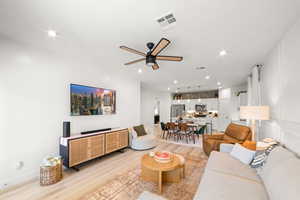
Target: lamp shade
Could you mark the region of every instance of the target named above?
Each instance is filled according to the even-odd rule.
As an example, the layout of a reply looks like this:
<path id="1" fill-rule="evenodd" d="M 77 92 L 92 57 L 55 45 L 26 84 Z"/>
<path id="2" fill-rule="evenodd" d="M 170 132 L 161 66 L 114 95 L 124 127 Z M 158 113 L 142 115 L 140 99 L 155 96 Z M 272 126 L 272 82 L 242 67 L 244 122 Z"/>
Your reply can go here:
<path id="1" fill-rule="evenodd" d="M 269 112 L 270 112 L 269 106 L 241 106 L 240 109 L 240 117 L 241 119 L 258 120 L 269 120 L 270 116 Z"/>

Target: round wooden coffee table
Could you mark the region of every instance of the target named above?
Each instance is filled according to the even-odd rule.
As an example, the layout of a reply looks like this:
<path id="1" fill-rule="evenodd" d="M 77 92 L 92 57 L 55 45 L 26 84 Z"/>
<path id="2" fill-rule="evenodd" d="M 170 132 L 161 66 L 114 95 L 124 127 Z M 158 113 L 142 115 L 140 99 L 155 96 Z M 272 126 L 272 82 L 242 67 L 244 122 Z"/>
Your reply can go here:
<path id="1" fill-rule="evenodd" d="M 172 160 L 168 163 L 160 163 L 156 161 L 153 157 L 151 157 L 147 154 L 146 154 L 142 157 L 141 162 L 142 169 L 141 174 L 142 179 L 146 181 L 151 181 L 158 182 L 158 189 L 160 194 L 162 191 L 162 183 L 165 182 L 179 182 L 180 180 L 180 170 L 179 165 L 180 167 L 180 161 L 178 157 L 173 155 L 171 157 Z"/>

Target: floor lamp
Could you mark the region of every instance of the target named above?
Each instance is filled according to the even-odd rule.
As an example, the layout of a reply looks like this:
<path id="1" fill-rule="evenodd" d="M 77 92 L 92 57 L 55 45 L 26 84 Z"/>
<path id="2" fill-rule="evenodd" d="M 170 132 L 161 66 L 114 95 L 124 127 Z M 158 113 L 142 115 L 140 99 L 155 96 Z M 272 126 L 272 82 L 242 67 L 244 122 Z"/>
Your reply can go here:
<path id="1" fill-rule="evenodd" d="M 252 139 L 254 142 L 256 139 L 255 140 L 256 136 L 255 130 L 256 132 L 255 121 L 258 120 L 269 120 L 270 115 L 269 113 L 270 111 L 269 106 L 241 106 L 240 109 L 240 119 L 246 119 L 251 121 Z"/>

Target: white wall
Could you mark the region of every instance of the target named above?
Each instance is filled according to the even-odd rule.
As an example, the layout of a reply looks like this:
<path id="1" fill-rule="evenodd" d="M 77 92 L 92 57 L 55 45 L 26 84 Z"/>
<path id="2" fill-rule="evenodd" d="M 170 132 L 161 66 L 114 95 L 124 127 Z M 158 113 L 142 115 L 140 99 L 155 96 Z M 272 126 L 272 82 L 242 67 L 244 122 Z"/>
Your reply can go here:
<path id="1" fill-rule="evenodd" d="M 262 69 L 262 104 L 271 106 L 271 120 L 263 122 L 260 138 L 268 137 L 272 137 L 280 140 L 290 148 L 299 153 L 300 153 L 300 95 L 299 91 L 300 79 L 300 58 L 299 54 L 300 50 L 300 19 L 286 34 L 283 38 L 267 57 L 264 63 L 264 67 Z"/>
<path id="2" fill-rule="evenodd" d="M 160 103 L 160 121 L 165 122 L 166 122 L 170 121 L 170 117 L 171 99 L 171 94 L 168 92 L 164 92 L 152 90 L 151 88 L 142 85 L 141 88 L 141 123 L 146 125 L 149 126 L 154 124 L 154 111 L 156 103 L 158 100 Z"/>
<path id="3" fill-rule="evenodd" d="M 72 58 L 74 60 L 67 60 L 48 52 L 26 47 L 22 45 L 0 37 L 0 186 L 6 183 L 10 185 L 26 180 L 31 177 L 38 176 L 39 166 L 42 158 L 50 154 L 58 154 L 59 144 L 59 138 L 62 134 L 62 123 L 65 119 L 71 121 L 71 131 L 73 134 L 81 131 L 109 127 L 129 127 L 140 123 L 140 82 L 136 80 L 130 80 L 120 75 L 115 75 L 108 71 L 109 64 L 104 61 L 103 66 L 96 65 L 84 59 Z M 108 116 L 82 116 L 70 117 L 70 101 L 69 84 L 74 83 L 98 87 L 115 89 L 117 93 L 117 114 Z M 24 167 L 18 170 L 14 167 L 20 161 L 24 162 Z"/>
<path id="4" fill-rule="evenodd" d="M 219 131 L 224 131 L 231 122 L 233 121 L 236 123 L 240 123 L 239 120 L 240 120 L 239 115 L 239 99 L 237 95 L 239 91 L 246 91 L 247 89 L 247 84 L 243 84 L 238 86 L 233 86 L 229 88 L 226 88 L 219 90 L 219 110 L 218 127 Z"/>

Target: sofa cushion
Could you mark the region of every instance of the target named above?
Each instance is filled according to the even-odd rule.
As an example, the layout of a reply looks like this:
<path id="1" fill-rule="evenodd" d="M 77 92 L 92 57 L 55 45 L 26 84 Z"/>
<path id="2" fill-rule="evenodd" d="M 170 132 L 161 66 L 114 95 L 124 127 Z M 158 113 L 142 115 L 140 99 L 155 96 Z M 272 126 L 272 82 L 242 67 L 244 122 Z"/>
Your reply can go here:
<path id="1" fill-rule="evenodd" d="M 262 169 L 258 171 L 263 180 L 264 178 L 269 176 L 269 173 L 271 169 L 282 163 L 291 158 L 295 158 L 295 155 L 291 152 L 284 148 L 280 146 L 272 150 L 268 156 L 266 161 Z"/>
<path id="2" fill-rule="evenodd" d="M 291 158 L 285 161 L 268 170 L 270 170 L 268 176 L 264 177 L 264 182 L 265 186 L 267 189 L 269 196 L 271 200 L 280 200 L 284 199 L 289 200 L 299 200 L 300 196 L 300 192 L 299 188 L 300 184 L 300 160 L 297 158 Z"/>
<path id="3" fill-rule="evenodd" d="M 285 199 L 294 200 L 299 199 L 300 195 L 300 190 L 298 189 L 300 184 L 300 160 L 293 153 L 282 147 L 277 147 L 271 151 L 264 166 L 259 172 L 262 179 L 266 187 L 271 200 L 278 200 Z"/>
<path id="4" fill-rule="evenodd" d="M 224 135 L 223 140 L 226 141 L 230 142 L 231 143 L 237 143 L 241 142 L 241 141 L 233 137 L 226 135 Z"/>
<path id="5" fill-rule="evenodd" d="M 145 130 L 144 125 L 140 125 L 138 126 L 134 126 L 133 128 L 137 134 L 138 137 L 142 136 L 147 135 L 147 134 Z"/>
<path id="6" fill-rule="evenodd" d="M 154 140 L 155 138 L 155 136 L 151 134 L 147 135 L 141 137 L 137 137 L 135 140 L 140 142 L 145 141 Z"/>
<path id="7" fill-rule="evenodd" d="M 234 158 L 228 153 L 220 152 L 213 151 L 210 156 L 205 170 L 207 171 L 210 170 L 223 173 L 228 174 L 246 179 L 249 179 L 256 182 L 260 183 L 261 181 L 260 177 L 257 174 L 255 169 L 253 169 L 248 165 L 246 165 Z"/>
<path id="8" fill-rule="evenodd" d="M 221 173 L 209 170 L 205 170 L 205 172 L 203 176 L 195 196 L 194 195 L 194 200 L 253 200 L 268 200 L 268 196 L 262 183 L 239 177 L 230 175 L 225 173 Z"/>
<path id="9" fill-rule="evenodd" d="M 225 135 L 229 136 L 230 139 L 234 138 L 238 140 L 243 141 L 247 139 L 251 131 L 249 127 L 236 124 L 232 123 L 226 128 L 225 133 Z"/>

